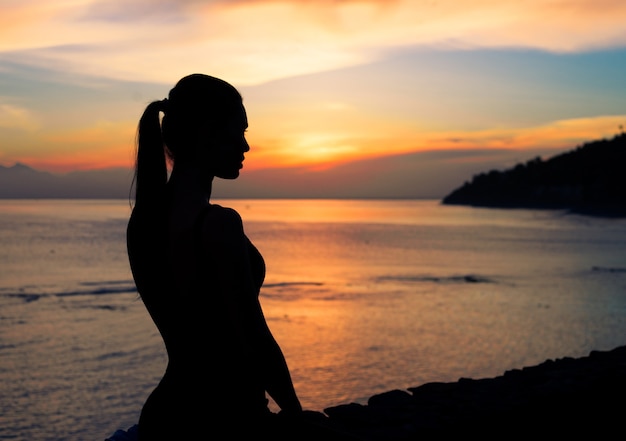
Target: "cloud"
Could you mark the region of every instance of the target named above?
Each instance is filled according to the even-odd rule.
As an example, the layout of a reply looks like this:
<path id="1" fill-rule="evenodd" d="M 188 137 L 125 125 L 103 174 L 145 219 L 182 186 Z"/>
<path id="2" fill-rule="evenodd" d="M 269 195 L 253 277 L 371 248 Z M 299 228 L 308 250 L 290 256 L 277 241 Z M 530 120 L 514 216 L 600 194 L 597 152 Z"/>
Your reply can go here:
<path id="1" fill-rule="evenodd" d="M 185 20 L 186 10 L 186 5 L 190 3 L 198 3 L 198 1 L 193 2 L 182 0 L 175 1 L 167 0 L 146 0 L 120 1 L 99 0 L 90 3 L 84 7 L 83 11 L 79 16 L 80 21 L 95 22 L 108 22 L 112 24 L 126 24 L 151 22 L 168 23 L 174 23 Z"/>
<path id="2" fill-rule="evenodd" d="M 355 65 L 379 59 L 389 50 L 401 47 L 475 48 L 522 47 L 562 52 L 626 45 L 626 34 L 623 30 L 626 2 L 605 0 L 529 0 L 525 1 L 479 0 L 465 3 L 451 0 L 427 1 L 241 1 L 159 0 L 76 2 L 25 1 L 4 5 L 0 26 L 0 58 L 17 60 L 23 57 L 30 64 L 43 67 L 66 68 L 78 73 L 125 80 L 142 80 L 169 83 L 190 71 L 206 71 L 225 77 L 238 84 L 257 84 L 275 79 Z M 79 49 L 79 43 L 85 50 L 58 50 L 69 47 Z"/>
<path id="3" fill-rule="evenodd" d="M 0 98 L 0 128 L 7 129 L 16 129 L 28 131 L 37 129 L 40 126 L 37 120 L 30 110 L 12 104 L 2 103 Z"/>

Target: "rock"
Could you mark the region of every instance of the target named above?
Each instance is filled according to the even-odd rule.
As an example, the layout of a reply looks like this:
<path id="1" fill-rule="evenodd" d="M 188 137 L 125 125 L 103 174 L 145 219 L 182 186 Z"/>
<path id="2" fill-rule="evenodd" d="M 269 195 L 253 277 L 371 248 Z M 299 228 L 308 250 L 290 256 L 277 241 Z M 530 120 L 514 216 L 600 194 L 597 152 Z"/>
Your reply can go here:
<path id="1" fill-rule="evenodd" d="M 462 378 L 455 382 L 433 382 L 402 390 L 398 389 L 371 396 L 366 405 L 351 403 L 325 408 L 323 414 L 317 413 L 320 418 L 327 417 L 324 424 L 355 436 L 365 441 L 394 441 L 440 439 L 446 435 L 479 436 L 484 439 L 556 435 L 560 437 L 586 434 L 598 438 L 621 433 L 626 406 L 626 345 L 609 351 L 592 351 L 588 356 L 575 359 L 570 357 L 554 360 L 547 360 L 539 365 L 510 370 L 497 377 L 481 379 Z M 128 431 L 119 430 L 104 441 L 135 441 L 135 425 Z"/>
<path id="2" fill-rule="evenodd" d="M 462 378 L 450 383 L 435 382 L 409 388 L 407 392 L 396 390 L 371 397 L 366 407 L 352 403 L 324 409 L 330 420 L 368 440 L 394 440 L 427 439 L 447 433 L 461 433 L 465 436 L 471 435 L 507 437 L 511 434 L 535 435 L 541 433 L 578 434 L 588 431 L 596 436 L 602 433 L 609 434 L 623 427 L 622 419 L 626 412 L 626 347 L 620 347 L 610 351 L 592 351 L 589 356 L 576 359 L 567 357 L 557 360 L 547 360 L 539 365 L 505 372 L 502 376 L 485 379 Z"/>

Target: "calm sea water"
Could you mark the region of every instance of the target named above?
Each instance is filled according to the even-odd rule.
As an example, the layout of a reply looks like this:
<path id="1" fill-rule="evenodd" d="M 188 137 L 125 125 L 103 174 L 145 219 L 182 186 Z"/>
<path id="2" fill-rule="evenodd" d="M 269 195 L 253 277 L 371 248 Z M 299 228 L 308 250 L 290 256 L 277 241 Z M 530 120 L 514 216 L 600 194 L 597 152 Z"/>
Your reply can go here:
<path id="1" fill-rule="evenodd" d="M 497 376 L 509 369 L 533 365 L 550 358 L 587 355 L 591 350 L 606 350 L 626 344 L 626 220 L 592 218 L 555 211 L 481 209 L 443 206 L 436 201 L 233 200 L 217 202 L 240 210 L 248 234 L 265 256 L 268 272 L 261 299 L 267 319 L 288 360 L 298 392 L 305 407 L 314 410 L 350 402 L 365 403 L 370 395 L 393 389 L 404 389 L 428 382 Z M 0 440 L 102 440 L 116 430 L 136 423 L 143 402 L 162 375 L 166 361 L 163 345 L 133 287 L 125 250 L 125 226 L 130 211 L 128 200 L 3 200 L 0 209 Z"/>

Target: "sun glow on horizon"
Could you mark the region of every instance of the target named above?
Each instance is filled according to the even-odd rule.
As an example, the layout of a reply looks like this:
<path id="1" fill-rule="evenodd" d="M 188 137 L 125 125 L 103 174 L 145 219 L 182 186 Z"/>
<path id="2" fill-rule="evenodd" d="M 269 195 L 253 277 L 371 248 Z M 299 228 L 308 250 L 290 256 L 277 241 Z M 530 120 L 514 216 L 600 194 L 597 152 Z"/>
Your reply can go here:
<path id="1" fill-rule="evenodd" d="M 256 139 L 255 135 L 248 138 L 252 149 L 246 156 L 244 170 L 255 170 L 277 168 L 305 168 L 309 170 L 323 170 L 347 163 L 380 157 L 429 151 L 490 149 L 531 150 L 541 149 L 552 150 L 572 149 L 586 142 L 611 138 L 619 133 L 619 128 L 626 125 L 626 114 L 622 115 L 562 120 L 539 126 L 513 129 L 493 129 L 476 131 L 416 132 L 411 136 L 390 133 L 387 138 L 361 139 L 314 132 L 296 137 L 291 136 Z M 40 170 L 63 172 L 119 167 L 124 168 L 134 167 L 134 123 L 104 123 L 82 130 L 52 133 L 40 141 L 54 148 L 47 148 L 45 152 L 24 153 L 10 157 L 0 154 L 0 162 L 8 166 L 20 162 Z"/>

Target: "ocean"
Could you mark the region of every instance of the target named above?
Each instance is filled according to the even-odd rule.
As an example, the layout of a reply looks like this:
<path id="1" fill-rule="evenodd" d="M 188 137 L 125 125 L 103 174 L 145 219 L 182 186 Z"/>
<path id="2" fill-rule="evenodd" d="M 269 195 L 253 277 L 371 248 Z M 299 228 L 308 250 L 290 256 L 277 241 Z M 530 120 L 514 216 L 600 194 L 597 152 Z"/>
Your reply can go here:
<path id="1" fill-rule="evenodd" d="M 351 402 L 364 403 L 375 393 L 417 386 L 427 382 L 490 377 L 550 359 L 584 356 L 593 350 L 607 350 L 626 344 L 626 219 L 594 218 L 557 210 L 489 209 L 441 205 L 437 200 L 215 200 L 220 204 L 238 209 L 247 233 L 266 259 L 267 275 L 260 297 L 268 323 L 285 354 L 303 407 L 314 410 Z M 101 440 L 136 423 L 143 402 L 159 380 L 167 363 L 162 342 L 135 290 L 126 255 L 125 230 L 130 208 L 128 200 L 0 200 L 0 440 Z"/>

